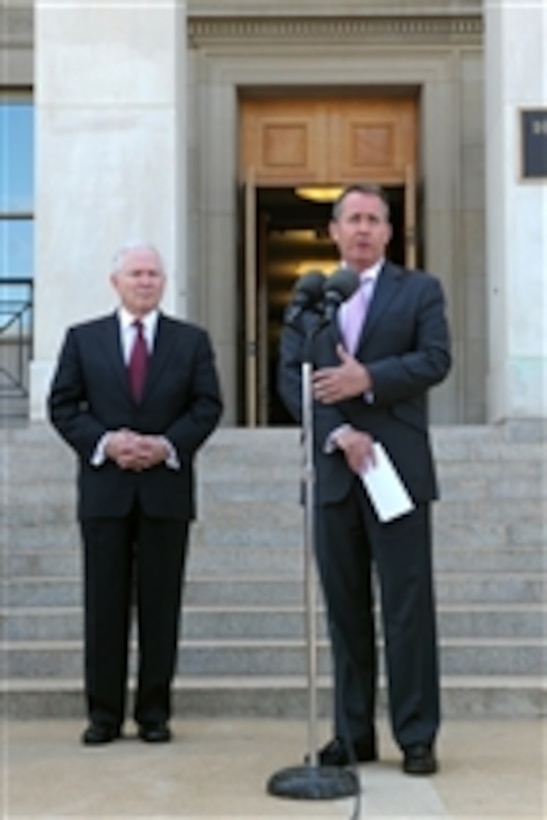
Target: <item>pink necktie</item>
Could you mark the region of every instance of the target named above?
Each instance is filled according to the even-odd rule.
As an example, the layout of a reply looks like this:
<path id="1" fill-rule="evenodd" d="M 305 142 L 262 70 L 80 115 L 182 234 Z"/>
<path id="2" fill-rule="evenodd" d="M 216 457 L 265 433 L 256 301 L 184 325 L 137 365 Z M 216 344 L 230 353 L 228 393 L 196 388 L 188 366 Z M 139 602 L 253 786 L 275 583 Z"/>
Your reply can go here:
<path id="1" fill-rule="evenodd" d="M 355 352 L 368 309 L 372 293 L 373 278 L 369 277 L 365 277 L 361 282 L 360 286 L 345 304 L 344 309 L 340 314 L 341 329 L 346 348 L 352 354 Z"/>
<path id="2" fill-rule="evenodd" d="M 128 364 L 129 378 L 132 396 L 137 403 L 141 401 L 146 376 L 148 357 L 148 352 L 143 331 L 143 324 L 139 319 L 133 323 L 136 330 L 135 337 Z"/>

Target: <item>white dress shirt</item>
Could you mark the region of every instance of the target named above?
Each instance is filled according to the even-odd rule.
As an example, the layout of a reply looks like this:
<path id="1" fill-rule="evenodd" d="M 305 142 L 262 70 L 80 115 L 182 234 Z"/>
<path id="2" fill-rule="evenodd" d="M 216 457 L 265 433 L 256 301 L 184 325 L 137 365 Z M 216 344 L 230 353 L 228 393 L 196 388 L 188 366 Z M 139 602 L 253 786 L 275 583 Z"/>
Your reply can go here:
<path id="1" fill-rule="evenodd" d="M 119 308 L 118 315 L 122 348 L 125 363 L 128 364 L 137 332 L 137 328 L 135 326 L 136 318 L 129 313 L 123 306 Z M 143 334 L 146 344 L 149 356 L 153 349 L 158 318 L 159 314 L 157 310 L 153 310 L 140 319 L 143 327 Z"/>
<path id="2" fill-rule="evenodd" d="M 369 295 L 368 304 L 372 300 L 377 281 L 378 276 L 385 262 L 383 257 L 372 266 L 363 270 L 359 273 L 359 277 L 362 283 L 366 279 L 373 281 Z M 350 429 L 350 424 L 343 424 L 332 431 L 328 436 L 324 444 L 324 452 L 328 454 L 334 452 L 337 448 L 337 444 L 336 440 L 338 435 L 346 430 Z M 343 318 L 347 302 L 343 302 L 339 309 L 339 326 L 343 326 Z M 373 390 L 369 390 L 363 396 L 363 400 L 370 404 L 374 401 L 374 394 Z"/>
<path id="3" fill-rule="evenodd" d="M 125 364 L 128 365 L 137 332 L 135 324 L 136 318 L 122 306 L 118 309 L 118 316 L 122 351 Z M 157 308 L 140 318 L 143 328 L 143 333 L 149 356 L 152 352 L 154 344 L 159 313 Z M 100 467 L 106 460 L 106 445 L 111 431 L 107 431 L 99 440 L 91 458 L 91 464 L 96 467 Z M 170 469 L 180 469 L 180 463 L 173 444 L 164 436 L 160 436 L 166 445 L 168 452 L 165 462 Z"/>

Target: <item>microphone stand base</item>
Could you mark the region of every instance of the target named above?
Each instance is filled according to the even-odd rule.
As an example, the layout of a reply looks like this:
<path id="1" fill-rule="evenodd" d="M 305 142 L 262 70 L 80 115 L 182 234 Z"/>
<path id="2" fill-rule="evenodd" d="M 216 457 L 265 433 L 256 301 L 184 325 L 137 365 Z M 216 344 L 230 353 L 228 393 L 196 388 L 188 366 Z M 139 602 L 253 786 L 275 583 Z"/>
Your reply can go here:
<path id="1" fill-rule="evenodd" d="M 270 795 L 287 798 L 309 800 L 331 800 L 358 795 L 360 786 L 358 777 L 353 771 L 342 767 L 304 765 L 283 769 L 272 775 L 267 784 L 267 790 Z"/>

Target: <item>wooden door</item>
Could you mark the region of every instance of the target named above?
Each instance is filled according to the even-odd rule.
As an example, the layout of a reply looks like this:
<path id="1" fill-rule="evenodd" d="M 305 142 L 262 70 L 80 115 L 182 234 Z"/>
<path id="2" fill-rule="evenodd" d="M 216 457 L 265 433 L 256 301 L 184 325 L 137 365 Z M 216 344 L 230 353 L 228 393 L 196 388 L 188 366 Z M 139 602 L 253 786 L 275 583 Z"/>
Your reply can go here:
<path id="1" fill-rule="evenodd" d="M 257 300 L 257 201 L 254 170 L 251 166 L 248 170 L 244 188 L 244 219 L 245 223 L 244 234 L 244 301 L 245 323 L 244 343 L 245 403 L 245 421 L 248 426 L 253 427 L 257 425 L 258 415 L 257 399 L 258 379 Z"/>
<path id="2" fill-rule="evenodd" d="M 387 186 L 404 184 L 407 165 L 416 166 L 415 102 L 411 99 L 396 100 L 348 100 L 342 107 L 339 102 L 330 106 L 329 131 L 330 178 L 344 184 L 359 182 L 373 182 Z"/>
<path id="3" fill-rule="evenodd" d="M 404 197 L 405 264 L 408 269 L 415 269 L 417 262 L 417 239 L 416 216 L 416 178 L 415 167 L 409 163 L 406 170 Z"/>
<path id="4" fill-rule="evenodd" d="M 256 175 L 256 184 L 260 186 L 290 187 L 296 183 L 312 183 L 323 178 L 328 173 L 327 164 L 328 147 L 327 142 L 328 128 L 327 113 L 321 100 L 307 100 L 304 105 L 301 100 L 269 99 L 243 100 L 241 106 L 240 127 L 240 168 L 244 180 L 247 167 L 253 167 Z"/>
<path id="5" fill-rule="evenodd" d="M 417 167 L 417 102 L 414 98 L 373 99 L 340 98 L 284 99 L 259 98 L 241 99 L 240 166 L 243 181 L 248 167 L 254 167 L 256 185 L 286 187 L 307 184 L 323 185 L 327 184 L 342 185 L 354 182 L 376 182 L 386 185 L 404 185 L 408 166 Z"/>
<path id="6" fill-rule="evenodd" d="M 272 387 L 268 382 L 268 295 L 267 260 L 260 257 L 265 245 L 266 226 L 257 224 L 257 188 L 295 188 L 299 186 L 342 186 L 354 182 L 374 182 L 391 187 L 404 188 L 405 264 L 414 268 L 416 259 L 417 100 L 409 98 L 350 98 L 342 96 L 319 98 L 241 98 L 240 105 L 239 178 L 245 192 L 244 239 L 244 328 L 244 416 L 248 427 L 268 423 L 269 391 Z"/>

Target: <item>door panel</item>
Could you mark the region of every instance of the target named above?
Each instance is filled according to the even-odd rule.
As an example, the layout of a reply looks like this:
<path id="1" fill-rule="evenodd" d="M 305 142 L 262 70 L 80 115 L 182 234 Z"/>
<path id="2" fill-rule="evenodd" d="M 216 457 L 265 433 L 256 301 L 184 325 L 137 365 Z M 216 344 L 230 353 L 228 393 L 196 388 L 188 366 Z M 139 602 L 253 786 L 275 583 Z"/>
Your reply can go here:
<path id="1" fill-rule="evenodd" d="M 327 116 L 321 101 L 309 101 L 304 105 L 298 100 L 253 100 L 243 101 L 241 121 L 241 169 L 251 166 L 255 169 L 257 185 L 293 183 L 295 179 L 301 182 L 313 182 L 323 179 L 327 171 Z"/>
<path id="2" fill-rule="evenodd" d="M 416 139 L 417 101 L 409 98 L 377 99 L 294 99 L 286 100 L 253 98 L 241 100 L 241 121 L 240 166 L 243 174 L 250 165 L 255 169 L 257 185 L 293 186 L 305 183 L 326 184 L 343 184 L 360 180 L 404 185 L 407 165 L 416 165 Z"/>
<path id="3" fill-rule="evenodd" d="M 270 386 L 269 381 L 268 345 L 269 323 L 269 301 L 270 297 L 267 270 L 267 227 L 265 214 L 258 209 L 257 223 L 258 233 L 258 246 L 257 257 L 258 261 L 257 278 L 257 416 L 258 425 L 268 425 L 268 411 Z"/>
<path id="4" fill-rule="evenodd" d="M 405 266 L 410 269 L 415 269 L 417 262 L 416 216 L 416 180 L 415 167 L 409 163 L 406 170 L 405 190 L 404 199 L 405 206 L 404 217 L 405 243 Z"/>
<path id="5" fill-rule="evenodd" d="M 382 100 L 360 101 L 346 101 L 344 106 L 336 105 L 331 106 L 329 143 L 330 151 L 330 178 L 346 184 L 357 181 L 376 182 L 385 185 L 395 185 L 404 183 L 407 164 L 415 165 L 416 152 L 415 127 L 416 105 L 413 100 L 402 99 L 387 102 Z"/>
<path id="6" fill-rule="evenodd" d="M 245 322 L 245 333 L 244 337 L 245 353 L 245 387 L 245 421 L 248 426 L 252 427 L 256 426 L 258 417 L 257 410 L 257 387 L 258 383 L 257 334 L 257 202 L 254 169 L 249 167 L 245 184 L 244 211 L 245 230 L 244 235 L 245 258 L 244 262 L 245 270 L 245 296 L 244 300 Z"/>

